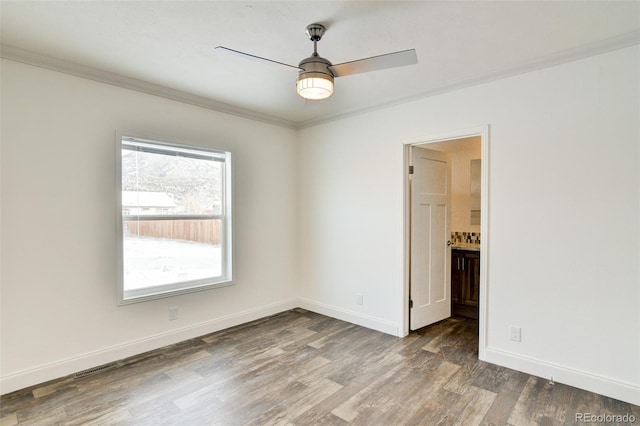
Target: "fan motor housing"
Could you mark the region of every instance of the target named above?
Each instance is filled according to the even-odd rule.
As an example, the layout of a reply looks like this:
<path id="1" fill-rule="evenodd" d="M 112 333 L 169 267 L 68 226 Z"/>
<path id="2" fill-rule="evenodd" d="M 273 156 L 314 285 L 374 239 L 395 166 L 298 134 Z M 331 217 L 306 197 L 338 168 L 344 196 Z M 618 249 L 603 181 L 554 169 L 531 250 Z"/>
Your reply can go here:
<path id="1" fill-rule="evenodd" d="M 315 55 L 304 59 L 299 63 L 299 67 L 301 70 L 299 73 L 299 77 L 314 77 L 316 76 L 327 79 L 328 76 L 331 81 L 333 81 L 334 76 L 329 67 L 333 64 L 325 58 Z"/>

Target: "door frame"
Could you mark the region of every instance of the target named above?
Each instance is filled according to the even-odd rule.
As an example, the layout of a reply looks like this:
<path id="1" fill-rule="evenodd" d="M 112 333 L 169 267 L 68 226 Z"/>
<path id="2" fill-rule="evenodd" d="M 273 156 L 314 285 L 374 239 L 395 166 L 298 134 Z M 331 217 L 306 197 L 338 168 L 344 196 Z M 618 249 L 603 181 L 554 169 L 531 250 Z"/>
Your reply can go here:
<path id="1" fill-rule="evenodd" d="M 427 145 L 431 143 L 442 142 L 477 136 L 481 137 L 481 158 L 482 162 L 481 173 L 481 218 L 480 231 L 481 235 L 480 252 L 480 260 L 479 317 L 478 321 L 479 329 L 478 353 L 480 360 L 486 360 L 488 317 L 489 302 L 488 297 L 488 279 L 489 275 L 488 264 L 490 242 L 489 227 L 489 197 L 490 125 L 479 126 L 436 134 L 430 134 L 411 140 L 403 142 L 403 213 L 404 245 L 403 253 L 404 265 L 404 289 L 402 301 L 402 336 L 409 335 L 409 324 L 410 310 L 409 306 L 410 278 L 411 201 L 410 190 L 409 170 L 410 150 L 412 146 Z"/>

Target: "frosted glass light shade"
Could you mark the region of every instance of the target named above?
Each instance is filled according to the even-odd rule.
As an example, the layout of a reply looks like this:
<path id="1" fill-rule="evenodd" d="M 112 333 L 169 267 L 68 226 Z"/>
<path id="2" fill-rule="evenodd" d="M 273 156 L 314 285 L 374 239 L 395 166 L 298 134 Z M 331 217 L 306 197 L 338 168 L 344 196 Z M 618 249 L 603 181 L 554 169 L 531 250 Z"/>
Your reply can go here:
<path id="1" fill-rule="evenodd" d="M 299 76 L 296 86 L 297 92 L 303 98 L 311 100 L 319 100 L 328 98 L 333 94 L 334 86 L 333 79 L 329 76 L 325 74 L 313 73 L 307 73 L 309 74 Z"/>

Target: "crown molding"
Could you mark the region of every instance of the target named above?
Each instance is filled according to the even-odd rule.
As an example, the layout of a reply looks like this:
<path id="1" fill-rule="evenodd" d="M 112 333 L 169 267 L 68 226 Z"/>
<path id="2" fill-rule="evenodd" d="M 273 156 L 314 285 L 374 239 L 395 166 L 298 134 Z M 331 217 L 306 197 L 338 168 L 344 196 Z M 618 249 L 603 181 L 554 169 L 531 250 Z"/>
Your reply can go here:
<path id="1" fill-rule="evenodd" d="M 100 82 L 197 106 L 224 113 L 297 130 L 315 126 L 418 100 L 469 87 L 514 76 L 632 46 L 640 44 L 640 29 L 589 44 L 543 56 L 516 67 L 498 69 L 488 73 L 467 77 L 436 88 L 386 102 L 344 112 L 297 122 L 242 108 L 197 95 L 152 83 L 42 55 L 5 45 L 0 46 L 0 57 L 11 60 Z"/>
<path id="2" fill-rule="evenodd" d="M 220 112 L 292 129 L 296 129 L 297 125 L 292 121 L 238 107 L 201 96 L 141 80 L 66 61 L 20 49 L 12 46 L 2 45 L 0 49 L 0 57 L 10 60 L 67 74 L 136 91 L 169 99 Z"/>

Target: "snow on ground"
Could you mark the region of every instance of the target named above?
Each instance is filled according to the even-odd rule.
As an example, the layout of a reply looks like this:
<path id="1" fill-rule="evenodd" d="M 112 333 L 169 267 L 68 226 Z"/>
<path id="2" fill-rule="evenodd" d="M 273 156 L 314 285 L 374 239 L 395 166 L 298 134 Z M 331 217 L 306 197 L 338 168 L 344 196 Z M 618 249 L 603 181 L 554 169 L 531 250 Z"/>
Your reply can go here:
<path id="1" fill-rule="evenodd" d="M 124 276 L 125 290 L 130 290 L 185 281 L 188 281 L 221 276 L 221 250 L 219 246 L 203 243 L 147 237 L 124 237 Z"/>

